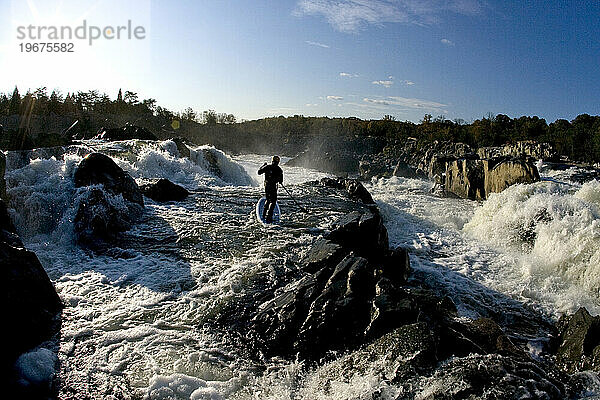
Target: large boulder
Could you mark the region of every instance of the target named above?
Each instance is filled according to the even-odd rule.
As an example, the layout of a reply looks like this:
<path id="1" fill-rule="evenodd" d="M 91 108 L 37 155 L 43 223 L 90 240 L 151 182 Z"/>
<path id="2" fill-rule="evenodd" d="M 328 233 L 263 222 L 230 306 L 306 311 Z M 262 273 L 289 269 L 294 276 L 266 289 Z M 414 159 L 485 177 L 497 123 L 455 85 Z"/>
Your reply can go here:
<path id="1" fill-rule="evenodd" d="M 368 211 L 363 213 L 356 211 L 343 216 L 334 223 L 333 228 L 327 236 L 328 239 L 339 244 L 343 247 L 354 251 L 358 254 L 368 257 L 376 257 L 384 254 L 388 249 L 388 234 L 381 217 L 377 212 Z"/>
<path id="2" fill-rule="evenodd" d="M 539 172 L 533 163 L 522 160 L 509 159 L 509 160 L 486 160 L 485 177 L 485 188 L 486 198 L 491 193 L 498 193 L 504 190 L 510 185 L 522 183 L 526 184 L 535 182 L 540 180 Z"/>
<path id="3" fill-rule="evenodd" d="M 268 354 L 290 354 L 299 353 L 302 358 L 316 359 L 324 355 L 327 351 L 351 348 L 363 342 L 372 318 L 372 310 L 377 288 L 377 279 L 386 279 L 394 285 L 405 285 L 410 269 L 408 255 L 404 249 L 388 250 L 387 232 L 379 214 L 368 210 L 363 212 L 353 212 L 343 216 L 334 224 L 330 234 L 314 243 L 301 264 L 302 270 L 307 274 L 296 283 L 289 286 L 259 308 L 251 324 L 252 337 L 258 338 L 261 350 Z M 385 329 L 379 329 L 378 333 L 398 326 L 388 321 Z M 412 322 L 419 313 L 414 312 Z M 395 297 L 390 302 L 399 300 Z M 296 340 L 290 341 L 291 336 Z"/>
<path id="4" fill-rule="evenodd" d="M 133 178 L 121 168 L 109 157 L 100 153 L 92 153 L 83 159 L 79 164 L 74 174 L 74 182 L 76 187 L 96 185 L 103 185 L 105 189 L 115 194 L 121 194 L 124 199 L 142 206 L 144 205 L 142 192 Z"/>
<path id="5" fill-rule="evenodd" d="M 176 184 L 164 178 L 162 178 L 151 184 L 143 185 L 141 189 L 144 195 L 156 201 L 162 202 L 173 201 L 180 201 L 185 199 L 189 195 L 189 191 L 182 186 Z"/>
<path id="6" fill-rule="evenodd" d="M 0 200 L 0 287 L 1 299 L 4 310 L 4 323 L 7 328 L 4 333 L 6 344 L 0 364 L 4 378 L 7 370 L 11 368 L 18 355 L 40 344 L 58 331 L 60 321 L 58 314 L 62 308 L 62 304 L 48 276 L 34 253 L 25 249 L 13 226 L 7 213 L 5 203 Z"/>
<path id="7" fill-rule="evenodd" d="M 347 195 L 354 200 L 359 201 L 367 205 L 376 205 L 371 195 L 361 182 L 356 179 L 346 178 L 330 178 L 326 177 L 317 182 L 321 185 L 327 187 L 345 190 Z"/>
<path id="8" fill-rule="evenodd" d="M 486 178 L 484 165 L 482 160 L 458 159 L 447 163 L 445 175 L 445 190 L 464 198 L 481 200 L 487 197 L 486 193 L 485 182 Z"/>
<path id="9" fill-rule="evenodd" d="M 522 160 L 499 158 L 487 160 L 464 158 L 445 161 L 444 189 L 449 193 L 465 198 L 477 200 L 484 200 L 492 193 L 499 193 L 511 185 L 521 183 L 532 183 L 540 180 L 536 166 L 529 162 Z"/>
<path id="10" fill-rule="evenodd" d="M 117 233 L 129 229 L 142 212 L 144 205 L 142 192 L 131 176 L 124 171 L 108 156 L 98 153 L 93 153 L 82 160 L 74 173 L 75 187 L 93 186 L 91 188 L 81 192 L 79 204 L 74 222 L 79 241 L 83 243 L 92 244 L 98 240 L 109 241 L 115 238 Z"/>

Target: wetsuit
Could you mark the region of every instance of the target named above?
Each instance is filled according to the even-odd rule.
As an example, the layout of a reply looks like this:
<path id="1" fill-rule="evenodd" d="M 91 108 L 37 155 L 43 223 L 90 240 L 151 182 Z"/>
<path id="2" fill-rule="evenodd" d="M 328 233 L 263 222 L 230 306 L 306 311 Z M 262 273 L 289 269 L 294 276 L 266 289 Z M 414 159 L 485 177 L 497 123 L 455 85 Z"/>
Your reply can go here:
<path id="1" fill-rule="evenodd" d="M 263 212 L 263 218 L 265 218 L 267 222 L 272 222 L 273 213 L 277 199 L 277 183 L 283 183 L 283 171 L 277 164 L 270 164 L 268 165 L 263 165 L 258 171 L 258 175 L 265 174 L 265 193 L 266 201 Z"/>

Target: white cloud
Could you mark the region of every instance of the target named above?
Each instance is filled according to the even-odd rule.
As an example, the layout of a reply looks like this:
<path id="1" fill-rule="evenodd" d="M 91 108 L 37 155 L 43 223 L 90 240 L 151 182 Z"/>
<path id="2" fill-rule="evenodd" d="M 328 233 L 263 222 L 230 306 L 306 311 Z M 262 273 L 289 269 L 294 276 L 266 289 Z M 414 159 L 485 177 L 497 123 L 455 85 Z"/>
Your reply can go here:
<path id="1" fill-rule="evenodd" d="M 484 10 L 482 0 L 300 0 L 296 8 L 295 14 L 300 16 L 305 15 L 322 15 L 338 31 L 349 33 L 355 33 L 367 25 L 380 25 L 384 23 L 398 23 L 428 25 L 438 23 L 443 15 L 449 12 L 455 14 L 473 16 L 482 14 Z"/>
<path id="2" fill-rule="evenodd" d="M 454 46 L 455 44 L 451 40 L 444 38 L 442 40 L 441 38 L 441 43 L 442 43 L 449 46 Z"/>
<path id="3" fill-rule="evenodd" d="M 376 85 L 380 85 L 385 87 L 387 88 L 391 87 L 394 83 L 393 81 L 389 80 L 379 80 L 377 81 L 373 81 L 372 84 Z"/>
<path id="4" fill-rule="evenodd" d="M 432 101 L 412 98 L 407 98 L 396 96 L 390 96 L 383 98 L 365 98 L 362 100 L 366 103 L 379 105 L 386 106 L 397 106 L 414 109 L 430 110 L 435 111 L 442 111 L 448 105 Z"/>
<path id="5" fill-rule="evenodd" d="M 340 77 L 344 77 L 349 78 L 358 77 L 358 75 L 357 74 L 353 74 L 344 72 L 340 72 L 339 75 Z"/>
<path id="6" fill-rule="evenodd" d="M 328 95 L 326 98 L 328 99 L 326 100 L 330 100 L 339 101 L 343 100 L 343 97 L 339 96 Z"/>
<path id="7" fill-rule="evenodd" d="M 408 80 L 404 80 L 403 83 L 405 85 L 410 86 L 415 85 L 415 82 Z"/>
<path id="8" fill-rule="evenodd" d="M 306 41 L 304 42 L 310 45 L 325 48 L 330 48 L 330 46 L 322 43 L 311 41 Z"/>

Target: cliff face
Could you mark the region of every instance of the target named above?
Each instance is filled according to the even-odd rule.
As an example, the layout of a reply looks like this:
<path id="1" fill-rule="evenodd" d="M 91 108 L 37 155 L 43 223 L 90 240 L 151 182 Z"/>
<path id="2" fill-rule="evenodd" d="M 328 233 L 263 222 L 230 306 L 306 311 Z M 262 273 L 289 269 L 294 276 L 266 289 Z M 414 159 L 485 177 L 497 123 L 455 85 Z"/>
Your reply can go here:
<path id="1" fill-rule="evenodd" d="M 497 193 L 502 191 L 511 185 L 521 183 L 532 183 L 540 179 L 537 169 L 532 163 L 521 160 L 501 159 L 463 159 L 450 160 L 446 164 L 444 182 L 444 190 L 464 198 L 479 200 L 484 200 L 492 193 Z"/>
<path id="2" fill-rule="evenodd" d="M 513 144 L 508 144 L 503 146 L 487 147 L 482 147 L 477 149 L 477 153 L 481 159 L 486 159 L 505 156 L 505 157 L 520 158 L 532 158 L 538 160 L 553 160 L 557 158 L 557 153 L 549 143 L 540 143 L 530 140 L 528 141 L 520 141 Z"/>

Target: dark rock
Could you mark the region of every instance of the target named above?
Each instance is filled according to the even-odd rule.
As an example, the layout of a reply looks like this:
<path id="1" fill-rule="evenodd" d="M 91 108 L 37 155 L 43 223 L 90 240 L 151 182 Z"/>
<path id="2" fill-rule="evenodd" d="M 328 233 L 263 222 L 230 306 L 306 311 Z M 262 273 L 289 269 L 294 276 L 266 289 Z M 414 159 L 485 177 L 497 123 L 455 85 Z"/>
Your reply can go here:
<path id="1" fill-rule="evenodd" d="M 173 183 L 167 179 L 161 178 L 157 182 L 150 184 L 141 186 L 142 193 L 146 196 L 156 201 L 162 202 L 173 201 L 180 201 L 185 199 L 190 193 L 183 187 Z"/>
<path id="2" fill-rule="evenodd" d="M 400 382 L 410 392 L 417 393 L 416 398 L 441 400 L 478 399 L 492 400 L 503 399 L 554 399 L 559 400 L 572 398 L 573 394 L 564 382 L 568 382 L 568 377 L 560 375 L 550 368 L 543 368 L 532 360 L 496 354 L 483 355 L 475 354 L 466 357 L 450 359 L 438 368 L 432 376 L 426 378 L 418 377 Z"/>
<path id="3" fill-rule="evenodd" d="M 392 176 L 399 177 L 409 178 L 414 179 L 418 179 L 416 178 L 423 179 L 427 176 L 421 172 L 419 173 L 405 162 L 401 160 L 397 162 L 397 163 L 393 171 Z"/>
<path id="4" fill-rule="evenodd" d="M 325 268 L 338 264 L 348 252 L 339 245 L 329 240 L 323 239 L 319 239 L 313 244 L 303 262 L 303 270 L 310 273 L 314 273 Z"/>
<path id="5" fill-rule="evenodd" d="M 2 295 L 2 303 L 4 307 L 4 321 L 6 328 L 4 334 L 7 345 L 1 362 L 3 369 L 12 364 L 18 355 L 40 344 L 51 337 L 57 330 L 59 323 L 57 315 L 62 307 L 61 301 L 41 264 L 34 253 L 22 248 L 17 248 L 6 242 L 0 242 L 0 291 Z"/>
<path id="6" fill-rule="evenodd" d="M 176 145 L 178 152 L 180 157 L 185 158 L 190 158 L 190 154 L 191 154 L 190 148 L 186 145 L 186 143 L 184 139 L 179 137 L 176 137 L 171 139 Z"/>
<path id="7" fill-rule="evenodd" d="M 368 281 L 358 282 L 352 277 L 368 276 L 367 268 L 369 268 L 367 259 L 350 255 L 343 259 L 338 265 L 320 294 L 311 304 L 306 318 L 298 332 L 295 350 L 309 358 L 317 358 L 322 357 L 325 351 L 343 349 L 360 343 L 365 326 L 368 322 L 369 299 L 369 293 L 371 286 Z"/>
<path id="8" fill-rule="evenodd" d="M 388 177 L 392 175 L 393 163 L 381 154 L 371 155 L 370 154 L 362 157 L 359 163 L 359 172 L 361 179 L 365 180 L 369 180 L 374 177 Z"/>
<path id="9" fill-rule="evenodd" d="M 106 241 L 113 239 L 117 233 L 129 229 L 134 221 L 141 214 L 141 208 L 136 205 L 130 205 L 129 207 L 123 208 L 110 199 L 110 195 L 106 192 L 98 188 L 93 188 L 85 194 L 81 200 L 74 220 L 75 230 L 78 236 L 78 240 L 85 243 L 93 243 L 97 238 Z"/>
<path id="10" fill-rule="evenodd" d="M 366 155 L 380 153 L 386 142 L 385 138 L 371 137 L 363 137 L 324 136 L 320 136 L 311 140 L 308 148 L 286 163 L 287 166 L 297 166 L 319 170 L 344 175 L 359 173 L 359 160 Z"/>
<path id="11" fill-rule="evenodd" d="M 585 308 L 580 308 L 576 313 L 571 316 L 562 318 L 559 322 L 559 336 L 560 344 L 557 353 L 557 364 L 563 369 L 571 373 L 591 369 L 596 371 L 600 371 L 600 316 L 592 317 Z"/>
<path id="12" fill-rule="evenodd" d="M 381 216 L 377 213 L 368 212 L 362 213 L 356 211 L 343 216 L 334 223 L 333 228 L 327 236 L 327 239 L 339 244 L 343 247 L 354 251 L 358 254 L 366 257 L 370 257 L 381 254 L 388 250 L 388 239 L 387 230 L 383 224 Z"/>
<path id="13" fill-rule="evenodd" d="M 367 205 L 371 205 L 375 203 L 371 195 L 361 182 L 357 180 L 353 179 L 345 179 L 344 183 L 347 192 L 350 197 L 354 199 L 358 200 Z"/>
<path id="14" fill-rule="evenodd" d="M 392 249 L 385 253 L 381 265 L 382 270 L 381 272 L 382 276 L 387 278 L 391 281 L 398 285 L 405 284 L 411 272 L 409 256 L 407 250 L 403 248 L 398 248 L 396 249 Z"/>
<path id="15" fill-rule="evenodd" d="M 105 189 L 115 194 L 121 194 L 124 199 L 143 206 L 143 196 L 141 191 L 133 178 L 122 169 L 109 157 L 100 153 L 92 153 L 82 160 L 75 171 L 74 176 L 74 182 L 76 187 L 88 186 L 99 184 L 103 185 Z"/>
<path id="16" fill-rule="evenodd" d="M 9 216 L 6 204 L 3 200 L 0 200 L 0 241 L 7 243 L 12 246 L 18 248 L 23 248 L 24 246 L 20 238 L 17 233 L 15 228 Z"/>
<path id="17" fill-rule="evenodd" d="M 90 190 L 82 192 L 74 222 L 79 241 L 88 244 L 94 244 L 97 239 L 108 241 L 115 238 L 117 233 L 129 229 L 136 219 L 141 216 L 143 209 L 143 195 L 136 182 L 109 157 L 99 153 L 93 153 L 82 160 L 76 170 L 74 175 L 75 187 L 95 185 L 102 185 L 103 189 L 95 187 Z M 121 195 L 124 201 L 118 200 Z"/>
<path id="18" fill-rule="evenodd" d="M 430 328 L 424 323 L 420 322 L 399 327 L 352 352 L 343 355 L 338 358 L 320 367 L 316 372 L 324 382 L 319 386 L 324 386 L 331 380 L 343 381 L 351 376 L 362 376 L 368 375 L 380 376 L 383 380 L 401 384 L 409 377 L 429 375 L 433 370 L 438 361 L 436 355 L 436 339 Z"/>
<path id="19" fill-rule="evenodd" d="M 93 139 L 102 140 L 116 141 L 125 140 L 139 139 L 142 140 L 158 140 L 158 138 L 151 132 L 147 129 L 139 126 L 131 125 L 126 125 L 120 128 L 101 128 L 98 134 Z"/>
<path id="20" fill-rule="evenodd" d="M 490 318 L 482 318 L 465 323 L 454 321 L 450 321 L 440 327 L 440 354 L 443 359 L 453 356 L 466 356 L 473 353 L 484 354 L 493 354 L 514 355 L 522 358 L 526 358 L 525 353 L 518 349 L 504 333 L 500 326 Z"/>

